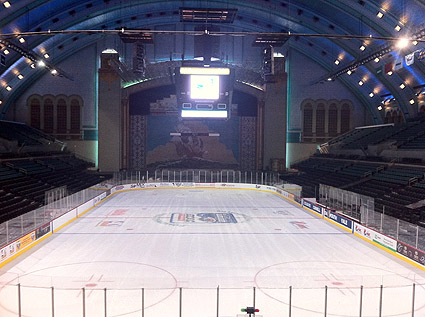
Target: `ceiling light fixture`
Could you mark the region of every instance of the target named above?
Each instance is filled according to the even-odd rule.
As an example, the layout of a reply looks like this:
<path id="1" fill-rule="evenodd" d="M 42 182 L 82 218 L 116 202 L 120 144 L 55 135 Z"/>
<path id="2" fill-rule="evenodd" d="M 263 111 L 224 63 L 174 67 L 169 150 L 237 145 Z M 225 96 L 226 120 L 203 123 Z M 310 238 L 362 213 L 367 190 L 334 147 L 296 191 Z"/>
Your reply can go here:
<path id="1" fill-rule="evenodd" d="M 378 11 L 377 14 L 377 16 L 379 19 L 383 18 L 384 14 L 382 12 Z"/>
<path id="2" fill-rule="evenodd" d="M 400 38 L 397 43 L 396 46 L 400 49 L 406 48 L 408 46 L 409 42 L 410 41 L 406 38 Z"/>

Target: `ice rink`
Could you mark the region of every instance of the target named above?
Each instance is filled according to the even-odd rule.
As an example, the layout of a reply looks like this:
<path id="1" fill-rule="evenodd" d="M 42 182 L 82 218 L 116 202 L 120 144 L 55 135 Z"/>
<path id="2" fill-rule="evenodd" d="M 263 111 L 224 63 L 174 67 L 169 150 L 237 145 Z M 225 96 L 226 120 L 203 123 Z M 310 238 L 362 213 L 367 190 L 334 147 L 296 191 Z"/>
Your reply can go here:
<path id="1" fill-rule="evenodd" d="M 147 316 L 152 317 L 183 316 L 188 317 L 237 316 L 241 308 L 255 304 L 263 317 L 297 316 L 380 316 L 411 316 L 413 288 L 415 282 L 414 316 L 425 316 L 425 272 L 362 240 L 275 194 L 261 191 L 236 189 L 140 189 L 115 194 L 93 209 L 1 269 L 0 274 L 0 317 L 18 316 L 18 282 L 20 285 L 22 316 Z"/>

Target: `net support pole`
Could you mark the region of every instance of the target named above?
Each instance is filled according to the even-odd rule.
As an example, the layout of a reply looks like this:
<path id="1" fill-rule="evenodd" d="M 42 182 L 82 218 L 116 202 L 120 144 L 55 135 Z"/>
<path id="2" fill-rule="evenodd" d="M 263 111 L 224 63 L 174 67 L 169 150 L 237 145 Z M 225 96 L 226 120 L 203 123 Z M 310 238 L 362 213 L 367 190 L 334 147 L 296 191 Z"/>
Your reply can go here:
<path id="1" fill-rule="evenodd" d="M 22 317 L 21 304 L 21 287 L 20 283 L 16 286 L 18 286 L 18 316 L 21 317 Z"/>
<path id="2" fill-rule="evenodd" d="M 257 288 L 253 287 L 253 307 L 255 307 L 256 303 L 256 289 Z"/>
<path id="3" fill-rule="evenodd" d="M 383 291 L 383 285 L 381 285 L 380 288 L 380 293 L 379 308 L 379 317 L 382 317 L 382 307 Z"/>
<path id="4" fill-rule="evenodd" d="M 83 317 L 86 317 L 86 309 L 85 294 L 85 289 L 83 286 L 82 291 L 82 303 L 83 313 Z"/>
<path id="5" fill-rule="evenodd" d="M 415 313 L 415 283 L 413 283 L 412 288 L 413 286 L 412 295 L 412 317 L 414 317 Z"/>
<path id="6" fill-rule="evenodd" d="M 289 286 L 289 312 L 288 316 L 291 317 L 292 311 L 292 286 Z"/>
<path id="7" fill-rule="evenodd" d="M 182 289 L 180 286 L 179 291 L 179 317 L 182 317 Z"/>
<path id="8" fill-rule="evenodd" d="M 325 287 L 325 294 L 324 309 L 324 316 L 326 317 L 327 315 L 327 298 L 328 288 L 326 284 Z"/>
<path id="9" fill-rule="evenodd" d="M 217 286 L 217 290 L 216 301 L 216 317 L 219 317 L 219 286 Z"/>
<path id="10" fill-rule="evenodd" d="M 54 288 L 52 285 L 51 290 L 51 305 L 52 311 L 51 316 L 53 317 L 55 316 L 54 301 Z"/>
<path id="11" fill-rule="evenodd" d="M 144 298 L 144 293 L 145 289 L 143 288 L 142 287 L 141 300 L 141 309 L 142 317 L 144 317 L 144 307 L 145 309 L 144 305 L 145 307 Z"/>
<path id="12" fill-rule="evenodd" d="M 360 288 L 360 304 L 359 313 L 359 317 L 362 317 L 362 313 L 363 297 L 363 285 L 361 285 Z"/>
<path id="13" fill-rule="evenodd" d="M 108 289 L 104 288 L 104 316 L 107 317 L 107 290 Z"/>

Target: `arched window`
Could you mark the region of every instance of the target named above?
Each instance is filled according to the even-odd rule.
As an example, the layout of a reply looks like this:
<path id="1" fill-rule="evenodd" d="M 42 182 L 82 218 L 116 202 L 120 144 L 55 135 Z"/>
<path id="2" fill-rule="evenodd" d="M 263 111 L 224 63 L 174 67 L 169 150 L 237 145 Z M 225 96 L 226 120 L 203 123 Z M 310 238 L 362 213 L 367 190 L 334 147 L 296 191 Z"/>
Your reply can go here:
<path id="1" fill-rule="evenodd" d="M 344 133 L 349 131 L 350 129 L 350 106 L 347 104 L 343 104 L 341 108 L 341 133 Z"/>
<path id="2" fill-rule="evenodd" d="M 44 126 L 43 131 L 50 134 L 53 133 L 54 125 L 54 109 L 53 100 L 47 97 L 44 101 L 44 117 L 43 115 L 44 122 Z"/>
<path id="3" fill-rule="evenodd" d="M 392 116 L 390 111 L 389 110 L 386 114 L 385 119 L 385 123 L 391 123 L 392 121 Z"/>
<path id="4" fill-rule="evenodd" d="M 329 137 L 333 137 L 337 136 L 338 118 L 338 111 L 337 106 L 336 104 L 332 104 L 329 106 L 328 117 L 328 133 Z"/>
<path id="5" fill-rule="evenodd" d="M 66 134 L 67 132 L 67 107 L 66 102 L 64 99 L 60 98 L 57 102 L 57 128 L 56 130 L 57 134 Z"/>
<path id="6" fill-rule="evenodd" d="M 303 135 L 309 137 L 313 136 L 312 135 L 313 119 L 313 108 L 311 104 L 309 103 L 304 106 L 304 110 L 303 112 L 304 116 L 303 121 Z"/>
<path id="7" fill-rule="evenodd" d="M 400 111 L 399 110 L 398 117 L 398 123 L 403 123 L 404 121 L 403 113 Z"/>
<path id="8" fill-rule="evenodd" d="M 31 100 L 30 107 L 30 126 L 32 126 L 32 127 L 40 130 L 41 126 L 41 109 L 40 100 L 35 98 Z"/>
<path id="9" fill-rule="evenodd" d="M 316 110 L 316 136 L 319 137 L 324 137 L 325 135 L 325 106 L 323 103 L 319 103 Z"/>
<path id="10" fill-rule="evenodd" d="M 397 112 L 398 111 L 393 111 L 392 114 L 392 123 L 397 123 L 397 117 L 398 119 Z"/>
<path id="11" fill-rule="evenodd" d="M 73 134 L 78 134 L 78 138 L 80 138 L 81 130 L 81 106 L 78 100 L 77 99 L 73 99 L 71 100 L 70 119 L 70 133 Z"/>

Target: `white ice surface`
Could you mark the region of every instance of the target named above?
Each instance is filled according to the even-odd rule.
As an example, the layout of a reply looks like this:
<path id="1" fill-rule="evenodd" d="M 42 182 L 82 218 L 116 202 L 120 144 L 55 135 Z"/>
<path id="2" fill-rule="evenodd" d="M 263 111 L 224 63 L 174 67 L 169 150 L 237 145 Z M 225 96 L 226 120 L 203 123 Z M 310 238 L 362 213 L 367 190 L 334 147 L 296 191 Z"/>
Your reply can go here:
<path id="1" fill-rule="evenodd" d="M 255 286 L 255 303 L 263 317 L 289 316 L 289 287 L 292 286 L 291 310 L 292 316 L 323 316 L 326 308 L 327 316 L 360 316 L 360 287 L 363 286 L 362 316 L 378 316 L 380 308 L 379 299 L 382 285 L 382 316 L 411 316 L 413 287 L 415 282 L 415 304 L 416 316 L 425 316 L 425 272 L 377 248 L 274 194 L 259 191 L 228 189 L 195 189 L 146 189 L 116 194 L 2 269 L 0 273 L 0 317 L 18 316 L 17 283 L 21 285 L 22 316 L 52 316 L 52 293 L 53 295 L 55 316 L 83 316 L 83 287 L 86 316 L 105 316 L 105 296 L 107 316 L 142 316 L 142 298 L 146 317 L 179 316 L 180 294 L 182 301 L 182 316 L 188 317 L 217 316 L 217 287 L 219 286 L 219 317 L 236 316 L 242 307 L 252 306 Z M 238 223 L 171 223 L 171 214 L 195 214 L 200 213 L 232 213 Z M 327 288 L 327 304 L 325 308 L 325 284 Z"/>

